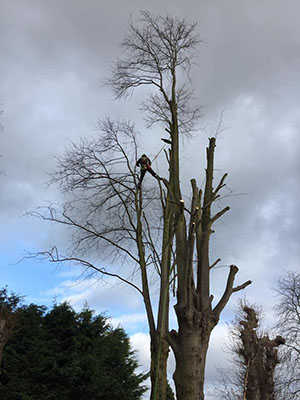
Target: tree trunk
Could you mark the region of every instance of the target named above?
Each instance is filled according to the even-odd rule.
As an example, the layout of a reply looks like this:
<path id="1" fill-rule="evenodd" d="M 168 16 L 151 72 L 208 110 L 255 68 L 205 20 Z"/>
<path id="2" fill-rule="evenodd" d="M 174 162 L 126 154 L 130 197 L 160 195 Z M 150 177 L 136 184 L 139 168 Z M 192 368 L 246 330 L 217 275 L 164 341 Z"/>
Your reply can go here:
<path id="1" fill-rule="evenodd" d="M 167 388 L 167 363 L 169 351 L 169 345 L 167 341 L 163 337 L 160 341 L 157 333 L 154 340 L 151 340 L 151 364 L 150 369 L 151 389 L 150 400 L 166 400 Z"/>
<path id="2" fill-rule="evenodd" d="M 174 343 L 173 348 L 175 348 L 176 368 L 175 372 L 173 376 L 175 383 L 177 400 L 204 400 L 204 382 L 206 358 L 211 331 L 216 324 L 212 314 L 203 315 L 194 308 L 192 312 L 184 310 L 182 314 L 177 306 L 176 311 L 179 323 L 179 332 L 173 338 Z"/>
<path id="3" fill-rule="evenodd" d="M 180 189 L 175 187 L 174 199 L 176 204 L 174 208 L 175 220 L 177 283 L 177 303 L 175 307 L 178 325 L 178 333 L 173 330 L 167 337 L 174 352 L 176 360 L 176 367 L 174 378 L 176 388 L 177 400 L 204 400 L 203 390 L 206 358 L 211 331 L 217 324 L 220 314 L 226 305 L 232 293 L 240 290 L 252 283 L 248 281 L 234 288 L 234 279 L 238 269 L 235 265 L 231 265 L 228 276 L 225 290 L 216 306 L 212 308 L 213 297 L 210 293 L 210 271 L 212 267 L 209 261 L 209 242 L 212 232 L 212 226 L 215 221 L 228 211 L 230 207 L 226 207 L 212 216 L 211 211 L 212 204 L 219 196 L 218 192 L 224 185 L 225 174 L 215 189 L 213 189 L 214 156 L 215 138 L 211 138 L 207 150 L 206 182 L 202 201 L 202 191 L 197 187 L 195 179 L 191 181 L 193 195 L 191 204 L 190 217 L 188 225 L 185 216 L 185 208 L 183 199 L 181 198 Z M 194 278 L 195 272 L 194 258 L 195 250 L 197 257 L 196 279 Z"/>

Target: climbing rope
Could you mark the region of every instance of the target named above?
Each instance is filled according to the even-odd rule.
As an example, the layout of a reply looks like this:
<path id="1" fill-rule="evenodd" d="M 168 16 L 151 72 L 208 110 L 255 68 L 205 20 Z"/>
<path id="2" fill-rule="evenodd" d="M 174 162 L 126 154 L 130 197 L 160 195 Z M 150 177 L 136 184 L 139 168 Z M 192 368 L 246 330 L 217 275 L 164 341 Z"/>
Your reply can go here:
<path id="1" fill-rule="evenodd" d="M 152 162 L 154 162 L 164 148 L 165 148 L 166 144 L 164 144 L 155 156 L 152 160 Z"/>

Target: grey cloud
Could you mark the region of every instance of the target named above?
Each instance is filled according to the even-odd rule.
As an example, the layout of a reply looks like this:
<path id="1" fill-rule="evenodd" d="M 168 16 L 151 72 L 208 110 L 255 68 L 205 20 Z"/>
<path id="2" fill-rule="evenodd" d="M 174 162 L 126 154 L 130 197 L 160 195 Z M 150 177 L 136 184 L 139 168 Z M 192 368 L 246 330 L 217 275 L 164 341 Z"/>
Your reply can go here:
<path id="1" fill-rule="evenodd" d="M 200 186 L 203 180 L 207 139 L 215 130 L 220 113 L 224 109 L 223 127 L 229 128 L 218 135 L 216 153 L 216 181 L 224 172 L 228 172 L 228 186 L 231 190 L 219 206 L 231 205 L 231 211 L 217 224 L 212 244 L 212 259 L 220 257 L 225 266 L 212 272 L 212 287 L 216 297 L 222 294 L 229 264 L 234 263 L 240 267 L 237 284 L 252 278 L 254 282 L 246 291 L 250 299 L 266 307 L 269 313 L 276 301 L 270 289 L 284 269 L 299 269 L 300 240 L 298 213 L 300 157 L 300 113 L 300 26 L 298 20 L 300 5 L 298 1 L 267 0 L 251 2 L 233 0 L 169 1 L 150 1 L 142 4 L 155 13 L 171 13 L 199 22 L 198 29 L 204 41 L 199 50 L 198 63 L 192 71 L 197 99 L 204 108 L 204 116 L 199 125 L 203 128 L 193 141 L 184 139 L 182 182 L 187 199 L 189 195 L 189 178 L 196 177 Z M 138 108 L 138 101 L 143 99 L 145 91 L 139 91 L 130 103 L 112 101 L 112 94 L 100 84 L 109 73 L 110 63 L 119 55 L 120 49 L 118 44 L 124 36 L 130 14 L 137 15 L 141 6 L 138 0 L 123 1 L 115 0 L 106 4 L 95 0 L 66 0 L 46 2 L 18 0 L 12 2 L 0 0 L 1 11 L 0 20 L 0 103 L 4 113 L 0 118 L 5 130 L 0 136 L 0 169 L 5 169 L 5 174 L 0 176 L 0 204 L 1 224 L 5 227 L 11 219 L 48 199 L 59 202 L 59 195 L 54 189 L 45 187 L 48 172 L 54 167 L 54 154 L 62 152 L 67 143 L 82 136 L 95 135 L 94 124 L 97 118 L 110 114 L 135 120 L 142 133 L 141 142 L 153 156 L 161 147 L 161 127 L 154 127 L 150 132 L 145 129 Z M 21 241 L 25 231 L 39 247 L 41 243 L 31 220 L 22 219 L 4 240 L 11 245 L 13 240 Z M 51 233 L 46 226 L 42 243 L 57 239 L 63 243 L 64 234 Z M 167 172 L 162 153 L 154 163 L 162 176 Z M 223 317 L 230 319 L 232 315 L 232 301 Z M 216 379 L 212 371 L 208 373 L 209 380 Z M 92 300 L 104 304 L 100 298 Z"/>

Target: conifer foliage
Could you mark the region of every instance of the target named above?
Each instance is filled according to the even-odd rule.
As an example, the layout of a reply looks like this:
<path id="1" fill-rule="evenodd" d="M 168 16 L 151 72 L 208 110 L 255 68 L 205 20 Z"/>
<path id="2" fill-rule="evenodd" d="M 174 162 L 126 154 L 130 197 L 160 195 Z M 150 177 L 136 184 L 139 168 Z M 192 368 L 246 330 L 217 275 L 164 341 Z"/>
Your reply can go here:
<path id="1" fill-rule="evenodd" d="M 114 329 L 109 325 L 105 316 L 96 314 L 87 307 L 77 314 L 68 303 L 54 304 L 52 309 L 47 312 L 46 307 L 32 304 L 20 307 L 19 320 L 19 329 L 8 342 L 4 350 L 1 372 L 0 398 L 4 400 L 20 399 L 25 400 L 79 400 L 84 399 L 99 400 L 124 400 L 138 400 L 147 389 L 142 384 L 146 377 L 142 374 L 136 374 L 137 362 L 130 347 L 129 339 L 123 329 L 119 328 Z"/>

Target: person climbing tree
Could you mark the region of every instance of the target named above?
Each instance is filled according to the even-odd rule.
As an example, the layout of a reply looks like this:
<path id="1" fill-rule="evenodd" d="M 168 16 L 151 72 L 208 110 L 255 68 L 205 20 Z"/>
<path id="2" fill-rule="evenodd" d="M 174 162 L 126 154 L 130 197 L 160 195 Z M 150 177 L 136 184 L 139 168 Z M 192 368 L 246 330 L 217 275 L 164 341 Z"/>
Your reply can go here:
<path id="1" fill-rule="evenodd" d="M 151 166 L 151 161 L 147 156 L 146 154 L 143 154 L 139 159 L 136 164 L 136 166 L 140 166 L 140 177 L 139 182 L 137 187 L 140 189 L 142 182 L 146 173 L 147 172 L 148 172 L 154 177 L 159 180 L 161 179 L 153 170 Z"/>

